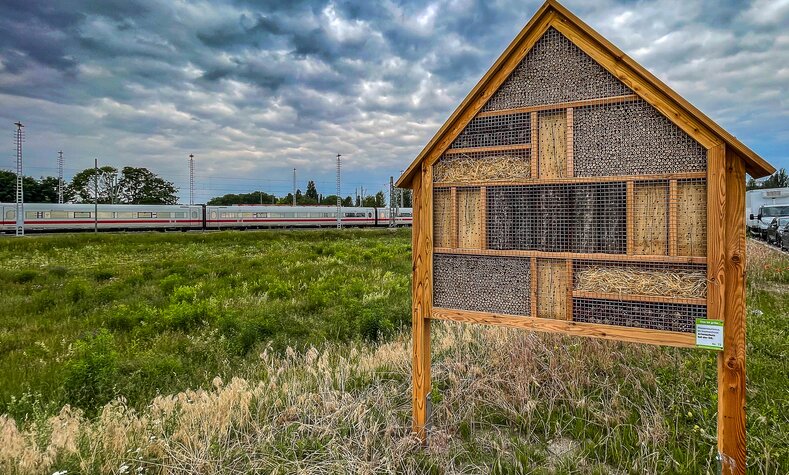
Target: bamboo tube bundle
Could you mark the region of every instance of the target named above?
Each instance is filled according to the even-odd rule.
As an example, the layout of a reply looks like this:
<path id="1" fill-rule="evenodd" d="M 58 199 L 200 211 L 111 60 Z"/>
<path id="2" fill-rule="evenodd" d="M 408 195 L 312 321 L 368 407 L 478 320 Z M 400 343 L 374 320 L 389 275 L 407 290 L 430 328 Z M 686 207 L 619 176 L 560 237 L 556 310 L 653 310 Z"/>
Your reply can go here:
<path id="1" fill-rule="evenodd" d="M 573 151 L 575 172 L 576 176 L 598 176 L 660 174 L 704 171 L 706 167 L 706 152 L 703 147 L 644 100 L 593 106 L 579 107 L 574 110 L 574 124 Z"/>
<path id="2" fill-rule="evenodd" d="M 544 104 L 552 104 L 571 101 L 631 94 L 631 90 L 555 29 L 551 27 L 537 42 L 500 88 L 484 106 L 483 111 L 489 111 Z"/>
<path id="3" fill-rule="evenodd" d="M 575 289 L 588 292 L 684 298 L 706 298 L 707 290 L 706 272 L 702 270 L 639 267 L 631 266 L 611 266 L 589 265 L 582 268 L 575 272 Z"/>
<path id="4" fill-rule="evenodd" d="M 494 312 L 516 315 L 528 315 L 530 311 L 530 281 L 531 277 L 530 262 L 528 258 L 436 254 L 433 258 L 434 268 L 433 303 L 435 307 L 477 311 Z"/>

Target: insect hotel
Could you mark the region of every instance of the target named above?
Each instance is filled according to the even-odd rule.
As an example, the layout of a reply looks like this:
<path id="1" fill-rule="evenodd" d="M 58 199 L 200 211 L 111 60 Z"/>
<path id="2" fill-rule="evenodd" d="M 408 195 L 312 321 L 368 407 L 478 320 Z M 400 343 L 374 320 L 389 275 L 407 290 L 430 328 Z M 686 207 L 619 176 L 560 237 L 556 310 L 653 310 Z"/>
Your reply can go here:
<path id="1" fill-rule="evenodd" d="M 744 469 L 745 308 L 744 293 L 745 241 L 744 204 L 745 173 L 758 178 L 774 172 L 773 167 L 555 1 L 544 4 L 399 179 L 398 186 L 414 189 L 413 253 L 414 429 L 424 440 L 430 382 L 430 323 L 432 319 L 499 325 L 641 343 L 719 349 L 719 447 L 723 464 L 732 474 Z"/>

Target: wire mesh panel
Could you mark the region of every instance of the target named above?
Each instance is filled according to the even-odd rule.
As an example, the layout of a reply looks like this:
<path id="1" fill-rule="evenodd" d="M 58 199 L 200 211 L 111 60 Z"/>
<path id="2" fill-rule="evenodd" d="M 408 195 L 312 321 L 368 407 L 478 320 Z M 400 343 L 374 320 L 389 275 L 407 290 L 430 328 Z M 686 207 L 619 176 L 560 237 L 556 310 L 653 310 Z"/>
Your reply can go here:
<path id="1" fill-rule="evenodd" d="M 521 150 L 511 150 L 480 152 L 446 153 L 433 165 L 433 181 L 439 183 L 464 183 L 486 181 L 490 182 L 525 179 L 531 178 L 531 166 L 530 149 Z"/>
<path id="2" fill-rule="evenodd" d="M 553 252 L 600 253 L 626 253 L 626 188 L 624 183 L 611 182 L 596 184 L 570 184 L 503 186 L 487 187 L 487 246 L 491 249 L 533 250 Z"/>
<path id="3" fill-rule="evenodd" d="M 635 175 L 698 172 L 706 170 L 706 150 L 697 142 L 645 101 L 639 99 L 620 103 L 580 107 L 574 109 L 573 138 L 573 151 L 575 176 L 602 176 Z"/>
<path id="4" fill-rule="evenodd" d="M 530 113 L 515 113 L 506 115 L 486 116 L 478 116 L 471 120 L 450 146 L 450 149 L 463 148 L 507 146 L 530 143 Z"/>
<path id="5" fill-rule="evenodd" d="M 554 28 L 549 28 L 533 47 L 484 107 L 483 111 L 490 111 L 529 106 L 560 103 L 572 101 L 632 94 L 632 91 Z"/>
<path id="6" fill-rule="evenodd" d="M 490 312 L 517 315 L 530 315 L 530 260 L 515 257 L 479 256 L 436 254 L 433 259 L 433 306 L 452 309 Z"/>
<path id="7" fill-rule="evenodd" d="M 706 318 L 706 306 L 649 302 L 637 302 L 573 298 L 573 320 L 577 322 L 600 324 L 688 333 L 693 333 L 695 329 L 695 318 Z"/>

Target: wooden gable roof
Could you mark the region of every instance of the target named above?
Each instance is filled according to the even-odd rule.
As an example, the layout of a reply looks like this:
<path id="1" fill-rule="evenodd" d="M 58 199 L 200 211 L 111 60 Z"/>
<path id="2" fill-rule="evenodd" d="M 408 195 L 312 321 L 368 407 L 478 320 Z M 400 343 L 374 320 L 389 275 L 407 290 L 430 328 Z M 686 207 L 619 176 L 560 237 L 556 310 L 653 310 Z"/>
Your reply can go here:
<path id="1" fill-rule="evenodd" d="M 551 26 L 556 29 L 633 91 L 706 148 L 724 143 L 744 160 L 746 171 L 756 179 L 774 173 L 774 167 L 700 111 L 635 61 L 624 53 L 555 0 L 547 0 L 443 125 L 397 181 L 397 187 L 410 187 L 414 175 L 423 161 L 432 164 L 440 157 L 458 135 L 501 86 L 534 45 Z"/>

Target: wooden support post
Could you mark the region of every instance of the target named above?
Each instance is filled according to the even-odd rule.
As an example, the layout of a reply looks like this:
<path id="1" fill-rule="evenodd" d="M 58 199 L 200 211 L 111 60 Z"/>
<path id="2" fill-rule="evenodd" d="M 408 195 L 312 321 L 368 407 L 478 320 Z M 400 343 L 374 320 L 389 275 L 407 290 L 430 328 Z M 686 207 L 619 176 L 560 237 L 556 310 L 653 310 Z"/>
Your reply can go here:
<path id="1" fill-rule="evenodd" d="M 634 201 L 635 187 L 633 181 L 627 181 L 626 184 L 626 254 L 630 255 L 634 255 Z"/>
<path id="2" fill-rule="evenodd" d="M 669 256 L 676 256 L 678 253 L 678 222 L 677 218 L 678 202 L 678 187 L 677 180 L 669 180 L 669 205 L 668 216 L 669 214 L 668 226 Z"/>
<path id="3" fill-rule="evenodd" d="M 413 387 L 412 396 L 413 418 L 413 430 L 423 443 L 427 443 L 427 398 L 430 392 L 431 381 L 430 366 L 430 317 L 432 309 L 432 235 L 433 229 L 432 222 L 433 216 L 431 207 L 432 181 L 432 167 L 422 163 L 421 173 L 415 175 L 413 182 L 413 205 L 412 244 L 413 248 L 412 313 L 412 333 L 413 343 L 412 374 Z"/>
<path id="4" fill-rule="evenodd" d="M 530 317 L 538 317 L 537 312 L 537 296 L 538 294 L 537 289 L 538 289 L 537 285 L 538 281 L 537 258 L 535 257 L 531 257 L 530 262 L 530 268 L 531 272 L 530 279 Z"/>
<path id="5" fill-rule="evenodd" d="M 724 349 L 718 355 L 718 447 L 722 475 L 746 474 L 746 422 L 745 417 L 746 387 L 745 262 L 745 181 L 744 163 L 740 157 L 727 150 L 725 154 L 725 217 L 722 225 L 725 230 L 724 253 L 724 281 L 721 285 L 724 289 Z M 724 161 L 722 156 L 715 161 Z"/>
<path id="6" fill-rule="evenodd" d="M 453 186 L 450 190 L 450 236 L 449 240 L 451 248 L 459 248 L 458 231 L 458 205 L 457 188 Z"/>
<path id="7" fill-rule="evenodd" d="M 538 178 L 539 168 L 539 146 L 538 148 L 539 135 L 538 112 L 531 112 L 530 117 L 531 146 L 530 157 L 530 178 L 534 179 Z"/>
<path id="8" fill-rule="evenodd" d="M 480 189 L 481 224 L 480 225 L 480 249 L 487 249 L 487 186 L 481 186 Z"/>
<path id="9" fill-rule="evenodd" d="M 571 107 L 566 109 L 566 133 L 567 149 L 566 153 L 567 169 L 567 177 L 574 177 L 573 150 L 573 110 L 575 110 Z"/>

